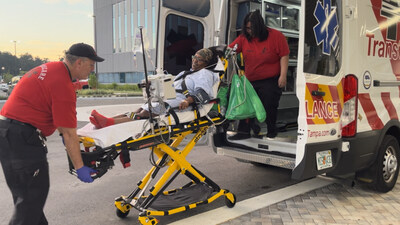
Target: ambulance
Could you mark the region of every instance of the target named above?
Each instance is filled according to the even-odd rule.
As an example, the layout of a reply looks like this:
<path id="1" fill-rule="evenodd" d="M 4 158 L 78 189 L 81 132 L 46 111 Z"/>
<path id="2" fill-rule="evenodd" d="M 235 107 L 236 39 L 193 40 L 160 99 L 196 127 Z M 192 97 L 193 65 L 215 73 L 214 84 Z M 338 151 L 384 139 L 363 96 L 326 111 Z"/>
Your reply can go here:
<path id="1" fill-rule="evenodd" d="M 229 140 L 229 135 L 235 132 L 233 124 L 217 126 L 214 132 L 212 143 L 217 154 L 235 157 L 240 161 L 276 166 L 292 170 L 292 178 L 302 180 L 322 174 L 337 177 L 353 176 L 358 180 L 369 183 L 376 191 L 387 192 L 394 187 L 399 173 L 400 109 L 400 25 L 400 0 L 303 0 L 301 1 L 228 1 L 227 27 L 231 28 L 242 22 L 234 20 L 243 18 L 243 11 L 260 9 L 268 26 L 278 29 L 286 36 L 291 49 L 288 79 L 288 84 L 281 99 L 277 125 L 280 130 L 277 138 L 273 140 L 256 138 L 234 141 Z M 226 38 L 228 44 L 234 39 L 233 35 Z"/>
<path id="2" fill-rule="evenodd" d="M 369 183 L 374 189 L 383 192 L 390 191 L 396 183 L 399 171 L 400 111 L 400 0 L 166 0 L 154 1 L 145 1 L 147 5 L 142 11 L 148 12 L 139 14 L 142 21 L 147 21 L 148 30 L 152 31 L 150 46 L 156 46 L 148 51 L 156 65 L 156 73 L 167 71 L 172 75 L 190 67 L 191 55 L 201 48 L 231 43 L 240 33 L 243 20 L 248 12 L 259 9 L 265 20 L 266 25 L 280 31 L 286 36 L 290 50 L 287 83 L 280 101 L 277 125 L 279 129 L 278 137 L 273 140 L 253 137 L 248 139 L 233 141 L 227 138 L 235 133 L 237 121 L 230 121 L 216 126 L 211 135 L 211 145 L 217 154 L 233 157 L 242 162 L 280 167 L 292 170 L 292 179 L 304 180 L 322 174 L 335 177 L 346 177 L 350 175 L 358 180 Z M 156 22 L 144 20 L 144 16 L 153 13 Z M 137 6 L 131 1 L 122 1 L 119 6 Z M 118 13 L 117 7 L 113 12 Z"/>

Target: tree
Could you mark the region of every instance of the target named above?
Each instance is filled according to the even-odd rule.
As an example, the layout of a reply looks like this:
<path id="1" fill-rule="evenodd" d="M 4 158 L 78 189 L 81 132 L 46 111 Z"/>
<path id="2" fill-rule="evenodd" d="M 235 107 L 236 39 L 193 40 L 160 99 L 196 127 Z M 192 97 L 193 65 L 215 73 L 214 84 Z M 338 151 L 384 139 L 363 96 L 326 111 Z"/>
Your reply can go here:
<path id="1" fill-rule="evenodd" d="M 97 89 L 99 84 L 98 80 L 95 74 L 93 73 L 91 73 L 89 77 L 89 84 L 90 88 L 95 89 Z"/>
<path id="2" fill-rule="evenodd" d="M 7 73 L 5 74 L 3 74 L 3 79 L 4 83 L 8 83 L 12 81 L 11 80 L 13 76 L 11 74 Z"/>
<path id="3" fill-rule="evenodd" d="M 4 67 L 4 71 L 0 71 L 3 73 L 7 73 L 11 74 L 15 76 L 20 75 L 21 71 L 28 71 L 48 61 L 48 59 L 41 59 L 38 57 L 33 58 L 30 54 L 26 53 L 22 55 L 18 58 L 8 52 L 1 52 L 0 50 L 0 70 L 3 66 Z"/>

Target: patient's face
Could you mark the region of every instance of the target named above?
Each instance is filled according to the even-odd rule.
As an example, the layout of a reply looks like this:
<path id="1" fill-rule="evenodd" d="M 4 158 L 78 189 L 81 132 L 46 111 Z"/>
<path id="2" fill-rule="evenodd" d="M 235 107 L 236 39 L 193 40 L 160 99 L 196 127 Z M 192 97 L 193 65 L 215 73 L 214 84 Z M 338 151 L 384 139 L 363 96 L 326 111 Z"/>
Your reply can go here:
<path id="1" fill-rule="evenodd" d="M 192 69 L 196 71 L 197 70 L 199 70 L 207 66 L 206 62 L 203 57 L 196 53 L 193 57 L 192 55 Z"/>

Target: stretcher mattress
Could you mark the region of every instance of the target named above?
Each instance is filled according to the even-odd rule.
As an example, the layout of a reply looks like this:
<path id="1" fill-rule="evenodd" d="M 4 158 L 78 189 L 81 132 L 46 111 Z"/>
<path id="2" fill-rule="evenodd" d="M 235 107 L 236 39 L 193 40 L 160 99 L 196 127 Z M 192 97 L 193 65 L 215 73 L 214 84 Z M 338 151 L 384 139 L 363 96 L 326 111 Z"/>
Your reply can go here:
<path id="1" fill-rule="evenodd" d="M 136 139 L 142 136 L 144 132 L 150 129 L 149 122 L 148 120 L 134 120 L 134 121 L 118 124 L 106 127 L 100 129 L 96 129 L 94 125 L 90 123 L 81 128 L 77 130 L 77 135 L 92 138 L 97 146 L 104 148 L 124 141 L 130 138 Z M 195 120 L 195 113 L 192 111 L 176 111 L 176 114 L 179 120 L 179 123 L 186 123 Z M 160 125 L 176 125 L 176 122 L 172 116 L 168 117 L 164 115 L 156 118 Z M 201 117 L 205 116 L 210 110 L 213 104 L 205 104 L 207 105 L 202 105 L 199 111 Z"/>

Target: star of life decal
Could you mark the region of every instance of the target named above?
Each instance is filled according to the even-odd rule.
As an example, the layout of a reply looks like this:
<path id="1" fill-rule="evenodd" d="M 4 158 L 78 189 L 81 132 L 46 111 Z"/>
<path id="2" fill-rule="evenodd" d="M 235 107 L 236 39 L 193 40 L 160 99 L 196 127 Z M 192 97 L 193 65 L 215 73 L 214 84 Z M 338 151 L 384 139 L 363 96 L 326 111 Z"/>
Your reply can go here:
<path id="1" fill-rule="evenodd" d="M 318 46 L 319 45 L 323 44 L 322 52 L 326 55 L 331 55 L 331 46 L 335 51 L 339 42 L 339 38 L 337 34 L 339 28 L 337 16 L 337 12 L 336 7 L 332 7 L 331 0 L 323 0 L 322 4 L 319 0 L 317 3 L 314 12 L 314 17 L 318 20 L 318 24 L 313 27 L 316 42 Z"/>

